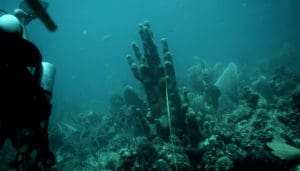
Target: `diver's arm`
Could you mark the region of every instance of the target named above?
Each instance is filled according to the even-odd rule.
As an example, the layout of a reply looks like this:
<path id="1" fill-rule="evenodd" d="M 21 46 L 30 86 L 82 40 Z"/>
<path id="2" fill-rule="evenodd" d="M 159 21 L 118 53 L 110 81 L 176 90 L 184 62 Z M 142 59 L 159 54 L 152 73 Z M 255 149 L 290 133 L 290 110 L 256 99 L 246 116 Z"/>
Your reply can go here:
<path id="1" fill-rule="evenodd" d="M 38 0 L 26 0 L 26 1 L 31 8 L 36 14 L 40 19 L 45 26 L 46 26 L 48 30 L 53 31 L 55 31 L 57 29 L 57 25 L 56 24 L 52 19 L 43 6 L 43 4 Z"/>

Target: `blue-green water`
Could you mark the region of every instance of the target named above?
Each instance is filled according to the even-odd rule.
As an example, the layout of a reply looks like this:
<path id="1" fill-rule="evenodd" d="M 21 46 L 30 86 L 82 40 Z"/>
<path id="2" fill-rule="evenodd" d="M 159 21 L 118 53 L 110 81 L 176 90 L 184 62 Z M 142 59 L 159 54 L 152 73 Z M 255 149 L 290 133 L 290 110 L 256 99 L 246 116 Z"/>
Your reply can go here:
<path id="1" fill-rule="evenodd" d="M 61 103 L 93 103 L 96 110 L 106 109 L 108 98 L 111 94 L 122 89 L 125 84 L 135 83 L 127 66 L 126 55 L 132 53 L 130 45 L 132 41 L 138 41 L 137 27 L 145 20 L 149 20 L 155 33 L 155 39 L 159 44 L 162 37 L 168 37 L 171 50 L 175 57 L 175 65 L 179 77 L 184 75 L 185 69 L 196 63 L 195 56 L 211 61 L 222 60 L 226 61 L 244 59 L 252 61 L 270 57 L 279 51 L 285 46 L 291 46 L 299 50 L 300 42 L 300 23 L 299 25 L 300 7 L 299 1 L 295 0 L 233 0 L 229 1 L 219 0 L 166 0 L 162 1 L 158 0 L 153 1 L 133 0 L 128 1 L 120 0 L 103 1 L 87 0 L 83 2 L 79 0 L 49 0 L 49 12 L 59 27 L 56 33 L 49 33 L 39 20 L 34 21 L 27 27 L 30 40 L 37 44 L 46 60 L 56 65 L 57 69 L 54 97 L 55 109 L 60 109 Z M 18 6 L 19 0 L 1 0 L 0 7 L 10 12 Z"/>
<path id="2" fill-rule="evenodd" d="M 129 132 L 127 128 L 140 128 L 131 114 L 131 108 L 124 104 L 113 113 L 111 109 L 111 96 L 117 94 L 122 94 L 126 85 L 131 85 L 144 102 L 148 102 L 142 84 L 134 78 L 127 63 L 126 54 L 135 55 L 130 44 L 134 41 L 142 49 L 142 42 L 138 34 L 139 24 L 149 20 L 154 36 L 154 40 L 161 56 L 161 38 L 167 38 L 173 58 L 177 82 L 181 95 L 184 86 L 190 91 L 190 106 L 195 113 L 198 127 L 201 135 L 194 146 L 197 150 L 184 149 L 194 170 L 210 170 L 214 162 L 227 163 L 230 168 L 222 168 L 218 170 L 243 169 L 243 161 L 236 165 L 240 159 L 248 159 L 250 164 L 256 153 L 274 163 L 279 159 L 262 150 L 272 139 L 273 131 L 286 132 L 296 143 L 296 147 L 300 148 L 299 137 L 299 101 L 297 93 L 300 89 L 300 54 L 300 0 L 294 0 L 121 0 L 47 0 L 49 6 L 47 10 L 58 26 L 57 32 L 49 32 L 39 20 L 34 20 L 26 27 L 29 39 L 38 46 L 45 60 L 55 65 L 57 70 L 53 95 L 53 109 L 51 117 L 51 125 L 58 126 L 60 133 L 66 131 L 64 136 L 78 136 L 81 141 L 66 138 L 62 146 L 80 147 L 80 143 L 90 143 L 90 138 L 95 144 L 87 144 L 88 150 L 77 151 L 73 153 L 79 160 L 90 159 L 85 168 L 97 168 L 101 164 L 94 166 L 87 151 L 99 146 L 104 149 L 97 149 L 97 154 L 111 157 L 122 152 L 122 147 L 144 152 L 143 139 L 134 133 Z M 206 99 L 207 89 L 198 86 L 205 78 L 204 70 L 208 69 L 208 77 L 216 82 L 222 77 L 223 71 L 230 62 L 236 75 L 224 79 L 238 78 L 236 85 L 232 86 L 238 102 L 233 107 L 220 99 L 219 111 L 209 108 L 213 100 Z M 161 157 L 175 170 L 175 164 L 163 157 L 170 155 L 170 144 L 164 145 L 166 149 L 159 151 L 159 140 L 152 137 L 161 137 L 156 135 L 146 137 L 160 155 L 153 157 L 153 163 L 158 162 Z M 72 150 L 59 148 L 55 130 L 51 128 L 55 154 L 64 151 L 66 156 L 60 155 L 59 167 L 66 163 L 64 159 Z M 12 13 L 21 0 L 1 0 L 0 8 Z M 141 110 L 149 125 L 152 122 L 146 111 Z M 225 83 L 216 84 L 223 95 L 222 88 Z M 182 138 L 177 142 L 187 145 Z M 128 138 L 128 134 L 133 135 L 134 141 Z M 103 138 L 98 135 L 112 133 Z M 83 131 L 85 137 L 75 131 Z M 229 149 L 234 151 L 234 155 L 230 155 Z M 199 67 L 204 62 L 208 65 Z M 283 123 L 282 128 L 277 122 Z M 251 151 L 252 147 L 258 153 Z M 98 131 L 86 131 L 90 129 Z M 251 132 L 256 133 L 252 137 Z M 79 144 L 71 144 L 78 141 Z"/>

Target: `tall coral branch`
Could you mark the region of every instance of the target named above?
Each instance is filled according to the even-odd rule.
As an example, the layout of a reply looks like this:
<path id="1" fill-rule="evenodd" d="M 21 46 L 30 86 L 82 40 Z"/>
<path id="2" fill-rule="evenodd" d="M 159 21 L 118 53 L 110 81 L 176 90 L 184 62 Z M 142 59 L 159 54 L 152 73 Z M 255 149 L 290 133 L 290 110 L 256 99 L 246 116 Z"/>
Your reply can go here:
<path id="1" fill-rule="evenodd" d="M 178 90 L 174 67 L 172 57 L 173 59 L 172 55 L 169 50 L 167 40 L 168 39 L 164 38 L 162 40 L 162 46 L 164 58 L 164 66 L 166 78 L 166 81 L 169 83 L 165 85 L 168 85 L 167 89 L 169 98 L 172 99 L 171 102 L 170 107 L 171 105 L 171 112 L 176 114 L 175 121 L 174 119 L 175 124 L 182 128 L 184 127 L 185 117 L 185 111 L 182 110 L 182 106 Z"/>

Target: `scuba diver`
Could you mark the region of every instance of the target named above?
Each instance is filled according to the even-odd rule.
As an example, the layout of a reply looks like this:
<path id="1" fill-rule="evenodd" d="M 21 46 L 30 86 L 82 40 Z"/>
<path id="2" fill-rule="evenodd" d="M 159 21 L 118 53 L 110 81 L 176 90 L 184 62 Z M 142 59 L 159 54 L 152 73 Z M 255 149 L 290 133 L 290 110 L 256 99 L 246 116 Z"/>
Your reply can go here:
<path id="1" fill-rule="evenodd" d="M 0 105 L 0 150 L 7 139 L 10 139 L 13 146 L 17 152 L 15 161 L 12 162 L 10 167 L 20 171 L 31 171 L 48 170 L 55 164 L 55 155 L 49 150 L 48 135 L 48 124 L 52 106 L 51 101 L 53 84 L 55 73 L 55 68 L 52 64 L 42 61 L 42 56 L 38 48 L 31 42 L 25 38 L 24 33 L 25 33 L 24 26 L 34 19 L 33 14 L 23 9 L 15 10 L 15 15 L 9 14 L 3 10 L 0 11 L 4 13 L 0 18 L 0 50 L 1 54 L 0 63 L 0 76 L 1 80 L 0 89 L 0 96 L 2 99 Z M 32 18 L 26 18 L 27 15 Z M 22 13 L 26 15 L 19 15 Z"/>

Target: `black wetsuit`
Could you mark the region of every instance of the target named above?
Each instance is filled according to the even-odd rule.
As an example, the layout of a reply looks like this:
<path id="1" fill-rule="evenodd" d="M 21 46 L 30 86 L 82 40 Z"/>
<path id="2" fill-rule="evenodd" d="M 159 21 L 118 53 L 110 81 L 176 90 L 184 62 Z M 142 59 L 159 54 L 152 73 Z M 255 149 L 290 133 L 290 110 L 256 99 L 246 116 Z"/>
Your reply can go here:
<path id="1" fill-rule="evenodd" d="M 18 150 L 27 146 L 29 148 L 22 152 L 18 152 L 16 162 L 16 167 L 21 167 L 25 170 L 38 170 L 40 169 L 36 166 L 41 163 L 45 166 L 53 164 L 53 155 L 50 153 L 48 145 L 48 121 L 51 111 L 50 96 L 43 89 L 40 85 L 40 80 L 42 57 L 40 52 L 34 44 L 26 40 L 19 37 L 3 36 L 0 31 L 0 96 L 1 100 L 0 105 L 0 150 L 6 139 L 10 138 L 14 147 Z M 38 153 L 37 157 L 33 159 L 29 156 L 34 151 Z M 30 164 L 29 160 L 33 160 L 35 162 Z"/>

